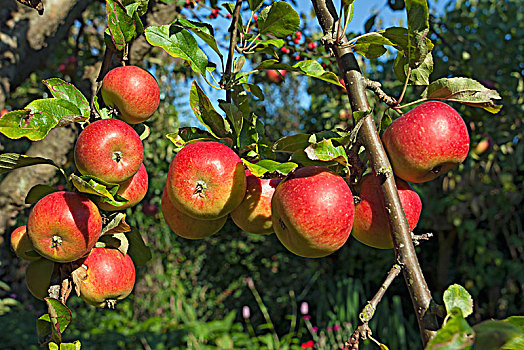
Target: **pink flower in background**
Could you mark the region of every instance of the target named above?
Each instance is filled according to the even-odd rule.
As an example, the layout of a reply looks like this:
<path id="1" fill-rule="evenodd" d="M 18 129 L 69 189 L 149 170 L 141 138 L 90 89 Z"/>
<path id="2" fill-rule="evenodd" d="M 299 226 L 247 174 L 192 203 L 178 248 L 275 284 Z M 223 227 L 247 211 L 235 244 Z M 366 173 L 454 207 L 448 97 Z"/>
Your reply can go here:
<path id="1" fill-rule="evenodd" d="M 242 315 L 244 319 L 248 319 L 250 316 L 250 308 L 248 306 L 244 306 L 242 310 Z"/>
<path id="2" fill-rule="evenodd" d="M 311 330 L 313 330 L 311 331 L 316 333 L 318 331 L 318 327 L 314 326 L 313 326 Z"/>
<path id="3" fill-rule="evenodd" d="M 340 330 L 341 328 L 341 326 L 339 325 L 334 325 L 333 330 L 336 331 Z"/>
<path id="4" fill-rule="evenodd" d="M 300 305 L 300 310 L 301 314 L 305 315 L 308 314 L 309 309 L 308 308 L 308 303 L 306 302 L 302 302 L 301 307 Z"/>
<path id="5" fill-rule="evenodd" d="M 303 319 L 307 321 L 310 320 L 311 317 L 309 315 L 305 315 L 304 314 Z"/>

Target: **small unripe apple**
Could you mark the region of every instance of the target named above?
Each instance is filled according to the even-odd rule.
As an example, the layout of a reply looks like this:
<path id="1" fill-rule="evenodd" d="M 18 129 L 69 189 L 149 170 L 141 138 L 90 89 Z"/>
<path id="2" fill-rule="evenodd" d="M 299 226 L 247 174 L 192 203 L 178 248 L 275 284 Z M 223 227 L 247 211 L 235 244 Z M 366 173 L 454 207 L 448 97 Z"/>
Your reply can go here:
<path id="1" fill-rule="evenodd" d="M 393 248 L 393 243 L 385 210 L 385 206 L 380 193 L 380 184 L 376 176 L 372 174 L 367 174 L 362 178 L 361 183 L 360 201 L 355 208 L 355 217 L 352 234 L 358 241 L 369 246 L 382 249 L 388 249 Z M 417 225 L 422 208 L 422 203 L 419 196 L 408 183 L 396 177 L 395 180 L 401 204 L 411 230 Z"/>
<path id="2" fill-rule="evenodd" d="M 103 80 L 101 90 L 102 97 L 106 105 L 118 108 L 120 118 L 130 124 L 136 124 L 146 121 L 155 112 L 158 107 L 160 98 L 160 92 L 158 84 L 154 77 L 147 71 L 139 67 L 133 66 L 122 66 L 114 69 L 107 73 Z"/>
<path id="3" fill-rule="evenodd" d="M 494 142 L 493 141 L 492 137 L 488 135 L 489 136 L 485 137 L 475 146 L 474 151 L 477 155 L 480 155 L 492 148 Z"/>
<path id="4" fill-rule="evenodd" d="M 342 247 L 349 237 L 353 223 L 354 215 L 354 201 L 351 191 L 343 178 L 326 168 L 318 166 L 308 166 L 297 170 L 289 174 L 277 187 L 272 200 L 272 215 L 273 227 L 278 238 L 287 249 L 299 256 L 314 258 L 327 256 Z"/>
<path id="5" fill-rule="evenodd" d="M 80 296 L 86 303 L 100 307 L 108 306 L 109 308 L 113 308 L 116 302 L 125 298 L 131 293 L 135 283 L 135 269 L 134 264 L 131 258 L 128 254 L 124 255 L 119 250 L 111 248 L 100 248 L 93 248 L 90 254 L 81 262 L 87 271 L 84 279 L 79 283 Z"/>
<path id="6" fill-rule="evenodd" d="M 284 70 L 267 70 L 267 76 L 270 81 L 277 84 L 280 84 L 283 80 L 288 71 Z"/>
<path id="7" fill-rule="evenodd" d="M 394 121 L 386 129 L 382 137 L 383 143 L 391 162 L 395 175 L 408 182 L 420 183 L 430 181 L 462 163 L 468 154 L 469 148 L 469 137 L 467 128 L 463 120 L 457 112 L 447 104 L 436 101 L 430 101 L 421 104 Z"/>
<path id="8" fill-rule="evenodd" d="M 63 263 L 75 261 L 88 253 L 95 244 L 100 236 L 102 228 L 102 220 L 97 206 L 85 196 L 78 193 L 61 191 L 48 194 L 37 202 L 30 213 L 27 224 L 27 232 L 36 252 L 50 260 Z"/>
<path id="9" fill-rule="evenodd" d="M 84 175 L 91 175 L 110 183 L 120 183 L 132 177 L 138 170 L 142 164 L 144 153 L 143 146 L 139 136 L 134 129 L 127 124 L 117 119 L 102 119 L 94 122 L 88 125 L 80 134 L 75 145 L 74 154 L 75 163 L 79 171 Z"/>
<path id="10" fill-rule="evenodd" d="M 178 152 L 172 161 L 168 172 L 166 188 L 173 205 L 179 210 L 192 217 L 203 220 L 214 220 L 225 216 L 237 207 L 243 199 L 246 188 L 246 178 L 243 163 L 235 152 L 223 144 L 216 142 L 200 142 L 187 144 L 183 149 Z"/>
<path id="11" fill-rule="evenodd" d="M 165 188 L 164 189 L 161 202 L 161 209 L 164 219 L 172 231 L 179 236 L 188 239 L 202 239 L 210 236 L 218 232 L 224 225 L 227 219 L 227 216 L 212 220 L 202 220 L 196 219 L 187 215 L 175 208 L 169 197 Z"/>
<path id="12" fill-rule="evenodd" d="M 37 260 L 42 257 L 36 253 L 34 249 L 33 245 L 27 233 L 26 224 L 17 228 L 12 232 L 10 241 L 13 250 L 17 256 L 25 260 L 32 261 Z M 35 254 L 27 254 L 32 251 Z"/>
<path id="13" fill-rule="evenodd" d="M 145 196 L 147 192 L 148 186 L 148 175 L 145 166 L 142 164 L 137 172 L 129 179 L 121 183 L 117 192 L 115 193 L 121 196 L 128 200 L 124 205 L 120 206 L 114 206 L 108 203 L 103 202 L 99 202 L 98 205 L 99 208 L 107 211 L 112 211 L 123 210 L 134 206 L 140 202 Z"/>
<path id="14" fill-rule="evenodd" d="M 271 218 L 271 200 L 277 186 L 282 179 L 261 179 L 252 174 L 246 170 L 247 180 L 247 185 L 245 197 L 239 206 L 231 212 L 231 218 L 238 227 L 247 232 L 257 234 L 268 234 L 273 232 L 273 226 Z"/>
<path id="15" fill-rule="evenodd" d="M 55 263 L 49 260 L 45 259 L 38 259 L 40 260 L 33 261 L 27 266 L 26 271 L 25 278 L 26 284 L 29 290 L 34 297 L 41 300 L 48 296 L 48 292 L 55 267 Z"/>

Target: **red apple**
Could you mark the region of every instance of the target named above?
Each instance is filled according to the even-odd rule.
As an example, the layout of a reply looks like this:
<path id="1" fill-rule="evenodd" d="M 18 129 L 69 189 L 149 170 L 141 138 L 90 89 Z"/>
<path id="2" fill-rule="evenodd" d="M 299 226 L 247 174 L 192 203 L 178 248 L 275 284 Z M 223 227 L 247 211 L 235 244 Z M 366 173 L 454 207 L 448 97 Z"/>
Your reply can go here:
<path id="1" fill-rule="evenodd" d="M 486 137 L 485 137 L 475 146 L 474 151 L 477 155 L 480 155 L 492 148 L 494 142 L 491 136 L 489 135 Z"/>
<path id="2" fill-rule="evenodd" d="M 13 250 L 17 256 L 23 259 L 31 261 L 40 259 L 42 257 L 36 253 L 32 243 L 27 233 L 26 225 L 17 228 L 12 232 L 10 242 L 11 240 L 11 245 Z M 34 254 L 27 254 L 31 252 Z"/>
<path id="3" fill-rule="evenodd" d="M 160 92 L 158 84 L 154 77 L 148 71 L 136 66 L 122 66 L 114 69 L 107 73 L 102 82 L 101 91 L 102 97 L 106 105 L 118 108 L 120 118 L 130 124 L 136 124 L 146 121 L 155 112 L 158 107 L 160 98 Z"/>
<path id="4" fill-rule="evenodd" d="M 372 174 L 366 174 L 361 181 L 361 191 L 360 195 L 361 201 L 355 206 L 355 217 L 352 234 L 358 241 L 369 246 L 382 249 L 388 249 L 393 248 L 393 243 L 385 210 L 384 203 L 380 194 L 380 184 L 376 176 Z M 402 207 L 411 230 L 417 225 L 422 208 L 422 204 L 419 196 L 408 183 L 398 178 L 395 179 Z"/>
<path id="5" fill-rule="evenodd" d="M 267 70 L 267 76 L 270 81 L 274 83 L 278 84 L 282 82 L 287 72 L 286 70 Z"/>
<path id="6" fill-rule="evenodd" d="M 326 256 L 336 251 L 344 245 L 350 234 L 354 217 L 354 202 L 352 194 L 344 179 L 328 169 L 320 166 L 309 166 L 297 170 L 289 174 L 278 186 L 273 196 L 272 203 L 272 217 L 273 227 L 278 238 L 287 249 L 299 256 L 313 258 Z"/>
<path id="7" fill-rule="evenodd" d="M 243 199 L 246 188 L 246 178 L 242 161 L 235 152 L 228 147 L 218 142 L 195 142 L 187 145 L 180 151 L 176 155 L 171 163 L 167 177 L 167 192 L 174 206 L 185 214 L 200 220 L 214 220 L 227 215 L 239 205 Z"/>
<path id="8" fill-rule="evenodd" d="M 227 216 L 212 220 L 200 220 L 189 216 L 176 209 L 170 199 L 165 188 L 164 188 L 161 205 L 161 211 L 166 222 L 172 231 L 176 234 L 187 239 L 202 239 L 210 236 L 218 232 L 224 225 L 227 219 Z"/>
<path id="9" fill-rule="evenodd" d="M 145 166 L 142 164 L 139 169 L 138 172 L 129 179 L 120 184 L 118 191 L 116 193 L 121 196 L 129 200 L 124 205 L 120 206 L 114 206 L 108 203 L 102 202 L 98 202 L 98 208 L 108 211 L 124 210 L 124 209 L 132 207 L 139 203 L 145 196 L 147 192 L 148 188 L 148 175 Z"/>
<path id="10" fill-rule="evenodd" d="M 132 177 L 138 170 L 142 164 L 144 152 L 142 143 L 139 136 L 134 129 L 127 124 L 117 119 L 102 119 L 94 122 L 88 125 L 80 134 L 75 145 L 74 156 L 76 165 L 79 171 L 84 175 L 91 175 L 110 183 L 120 183 Z"/>
<path id="11" fill-rule="evenodd" d="M 49 260 L 45 259 L 40 259 L 36 261 L 32 261 L 27 267 L 25 277 L 26 284 L 28 288 L 32 295 L 38 299 L 42 300 L 48 296 L 48 290 L 51 284 L 51 281 L 55 267 L 55 263 Z"/>
<path id="12" fill-rule="evenodd" d="M 36 252 L 50 260 L 61 263 L 74 261 L 82 257 L 91 250 L 100 236 L 102 228 L 102 220 L 97 206 L 85 196 L 78 193 L 61 191 L 50 193 L 37 202 L 30 213 L 27 225 L 27 231 Z"/>
<path id="13" fill-rule="evenodd" d="M 436 101 L 430 101 L 421 104 L 396 120 L 386 128 L 382 138 L 386 150 L 390 159 L 395 175 L 406 181 L 417 183 L 426 182 L 432 180 L 463 162 L 469 151 L 469 137 L 467 127 L 458 113 L 451 107 L 444 103 Z"/>
<path id="14" fill-rule="evenodd" d="M 87 270 L 85 278 L 79 283 L 80 297 L 89 304 L 100 307 L 108 306 L 109 308 L 113 308 L 116 301 L 124 299 L 131 293 L 135 283 L 135 269 L 134 264 L 130 256 L 122 254 L 119 250 L 111 248 L 94 248 L 82 263 Z"/>
<path id="15" fill-rule="evenodd" d="M 247 181 L 247 185 L 245 197 L 239 206 L 231 212 L 231 217 L 235 224 L 243 230 L 250 233 L 259 234 L 268 234 L 273 232 L 273 226 L 271 218 L 271 200 L 277 186 L 282 179 L 261 179 L 251 174 L 249 170 L 246 171 Z"/>
<path id="16" fill-rule="evenodd" d="M 0 117 L 1 117 L 9 112 L 10 111 L 6 109 L 2 109 L 0 112 Z"/>

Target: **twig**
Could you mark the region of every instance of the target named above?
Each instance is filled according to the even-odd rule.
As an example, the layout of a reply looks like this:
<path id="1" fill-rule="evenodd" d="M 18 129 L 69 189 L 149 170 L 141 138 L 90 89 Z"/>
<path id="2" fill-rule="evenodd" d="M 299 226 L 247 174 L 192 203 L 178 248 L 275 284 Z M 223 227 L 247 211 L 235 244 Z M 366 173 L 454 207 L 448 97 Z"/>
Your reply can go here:
<path id="1" fill-rule="evenodd" d="M 372 91 L 376 94 L 380 101 L 384 102 L 385 103 L 390 107 L 394 107 L 398 105 L 398 101 L 395 98 L 391 97 L 384 92 L 381 88 L 382 86 L 380 82 L 374 81 L 366 78 L 362 78 L 366 88 Z"/>
<path id="2" fill-rule="evenodd" d="M 385 280 L 376 294 L 367 304 L 359 315 L 360 323 L 359 325 L 350 338 L 345 344 L 345 350 L 358 350 L 359 339 L 365 340 L 371 337 L 372 332 L 368 324 L 373 316 L 378 304 L 393 281 L 401 271 L 401 267 L 399 265 L 395 264 L 390 270 Z"/>
<path id="3" fill-rule="evenodd" d="M 419 235 L 416 235 L 412 233 L 412 239 L 415 246 L 419 245 L 421 240 L 422 241 L 424 240 L 426 241 L 433 237 L 433 233 L 427 233 Z"/>
<path id="4" fill-rule="evenodd" d="M 228 57 L 225 71 L 222 78 L 221 83 L 222 86 L 227 86 L 231 78 L 231 73 L 232 67 L 235 48 L 237 44 L 237 24 L 239 19 L 242 1 L 243 0 L 237 0 L 235 6 L 233 13 L 233 17 L 229 31 L 231 32 L 230 43 Z M 226 87 L 226 102 L 229 103 L 231 102 L 231 91 Z"/>
<path id="5" fill-rule="evenodd" d="M 371 114 L 365 117 L 365 121 L 360 130 L 359 137 L 367 152 L 372 167 L 376 174 L 382 174 L 381 179 L 380 194 L 384 200 L 386 212 L 395 250 L 396 263 L 401 266 L 406 284 L 409 291 L 424 345 L 436 334 L 430 330 L 437 327 L 436 317 L 427 317 L 428 311 L 432 297 L 426 282 L 416 255 L 411 236 L 411 231 L 401 205 L 390 163 L 379 136 Z M 369 103 L 366 96 L 366 89 L 358 63 L 351 49 L 346 36 L 342 36 L 339 43 L 335 43 L 334 33 L 341 24 L 332 0 L 312 0 L 316 15 L 324 33 L 324 42 L 335 55 L 340 70 L 345 80 L 349 99 L 353 111 L 369 111 Z"/>

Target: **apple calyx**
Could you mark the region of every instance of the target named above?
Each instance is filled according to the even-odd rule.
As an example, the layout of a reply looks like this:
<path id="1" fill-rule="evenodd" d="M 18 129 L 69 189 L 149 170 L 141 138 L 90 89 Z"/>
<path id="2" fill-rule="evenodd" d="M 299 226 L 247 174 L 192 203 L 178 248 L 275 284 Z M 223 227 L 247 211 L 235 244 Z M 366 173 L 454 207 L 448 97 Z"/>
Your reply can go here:
<path id="1" fill-rule="evenodd" d="M 122 159 L 122 152 L 118 151 L 116 151 L 112 153 L 112 158 L 116 163 L 120 163 Z"/>
<path id="2" fill-rule="evenodd" d="M 53 248 L 59 247 L 61 246 L 63 241 L 61 236 L 55 235 L 52 237 L 51 246 Z"/>
<path id="3" fill-rule="evenodd" d="M 202 180 L 198 180 L 196 183 L 195 189 L 193 193 L 198 196 L 203 198 L 204 196 L 205 198 L 205 193 L 207 189 L 207 187 L 206 182 Z"/>

